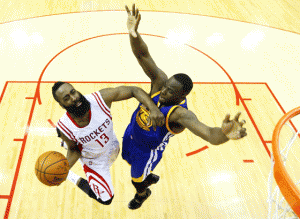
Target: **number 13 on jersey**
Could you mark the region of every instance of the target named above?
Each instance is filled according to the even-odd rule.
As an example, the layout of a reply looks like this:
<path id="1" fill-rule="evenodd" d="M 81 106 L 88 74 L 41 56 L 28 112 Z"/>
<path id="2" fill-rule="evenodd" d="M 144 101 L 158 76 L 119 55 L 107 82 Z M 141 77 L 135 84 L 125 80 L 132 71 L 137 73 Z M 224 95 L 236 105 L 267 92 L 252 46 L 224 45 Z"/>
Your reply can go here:
<path id="1" fill-rule="evenodd" d="M 105 144 L 109 141 L 109 137 L 104 133 L 100 136 L 100 139 L 104 139 L 104 144 Z M 99 141 L 101 140 L 96 139 L 95 141 L 101 145 L 103 147 L 105 146 Z"/>

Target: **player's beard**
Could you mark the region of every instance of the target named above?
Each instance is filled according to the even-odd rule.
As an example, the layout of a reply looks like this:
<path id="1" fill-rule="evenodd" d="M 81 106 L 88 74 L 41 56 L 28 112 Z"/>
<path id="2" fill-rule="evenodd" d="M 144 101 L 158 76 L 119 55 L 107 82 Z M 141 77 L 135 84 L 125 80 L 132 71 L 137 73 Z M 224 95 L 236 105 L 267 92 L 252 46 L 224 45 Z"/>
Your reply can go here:
<path id="1" fill-rule="evenodd" d="M 75 104 L 68 107 L 65 107 L 65 109 L 66 109 L 68 113 L 72 114 L 77 117 L 82 117 L 86 112 L 90 110 L 90 103 L 80 92 L 79 95 L 80 93 L 80 98 L 78 102 L 75 103 Z M 79 102 L 83 103 L 78 107 L 76 107 L 76 104 Z"/>

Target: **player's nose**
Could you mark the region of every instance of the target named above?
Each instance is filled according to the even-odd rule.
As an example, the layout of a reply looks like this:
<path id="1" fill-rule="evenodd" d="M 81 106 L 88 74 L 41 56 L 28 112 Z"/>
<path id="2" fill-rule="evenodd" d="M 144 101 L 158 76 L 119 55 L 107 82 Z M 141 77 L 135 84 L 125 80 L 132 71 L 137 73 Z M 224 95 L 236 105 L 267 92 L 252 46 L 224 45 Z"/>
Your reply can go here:
<path id="1" fill-rule="evenodd" d="M 165 95 L 166 94 L 166 90 L 168 89 L 164 88 L 163 88 L 161 92 L 161 94 Z"/>
<path id="2" fill-rule="evenodd" d="M 73 94 L 71 97 L 72 102 L 76 102 L 76 98 Z"/>

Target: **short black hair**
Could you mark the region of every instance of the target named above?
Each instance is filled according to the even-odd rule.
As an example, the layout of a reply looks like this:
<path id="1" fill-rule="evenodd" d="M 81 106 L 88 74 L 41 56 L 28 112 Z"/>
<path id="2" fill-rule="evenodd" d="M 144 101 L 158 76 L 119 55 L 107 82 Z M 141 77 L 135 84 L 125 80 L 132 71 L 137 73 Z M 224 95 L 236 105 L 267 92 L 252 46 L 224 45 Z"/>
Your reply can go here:
<path id="1" fill-rule="evenodd" d="M 190 77 L 187 75 L 183 73 L 180 73 L 173 75 L 176 80 L 181 83 L 183 87 L 182 88 L 184 94 L 187 95 L 189 94 L 193 87 L 193 83 Z"/>
<path id="2" fill-rule="evenodd" d="M 54 99 L 58 102 L 59 102 L 58 98 L 57 97 L 56 92 L 59 88 L 60 86 L 68 82 L 63 82 L 59 81 L 55 83 L 54 84 L 52 87 L 52 94 Z"/>

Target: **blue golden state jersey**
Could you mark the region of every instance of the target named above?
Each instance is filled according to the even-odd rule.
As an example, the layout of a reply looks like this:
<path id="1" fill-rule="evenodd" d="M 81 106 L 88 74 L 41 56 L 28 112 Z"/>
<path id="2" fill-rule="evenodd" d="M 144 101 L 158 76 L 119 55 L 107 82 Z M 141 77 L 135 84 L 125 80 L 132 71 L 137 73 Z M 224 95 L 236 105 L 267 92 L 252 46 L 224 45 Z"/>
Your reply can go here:
<path id="1" fill-rule="evenodd" d="M 178 107 L 182 107 L 187 109 L 187 103 L 186 99 L 179 104 L 180 105 L 175 105 L 171 106 L 161 107 L 160 110 L 164 115 L 166 119 L 165 125 L 161 127 L 157 126 L 155 132 L 152 126 L 151 120 L 148 124 L 148 118 L 150 113 L 145 106 L 140 103 L 138 107 L 133 114 L 130 125 L 131 127 L 131 135 L 133 140 L 140 145 L 144 145 L 151 149 L 156 148 L 160 146 L 164 147 L 169 143 L 169 138 L 179 133 L 174 133 L 169 126 L 169 117 L 174 110 Z M 160 91 L 151 96 L 152 99 L 157 106 L 159 106 L 159 101 Z"/>

